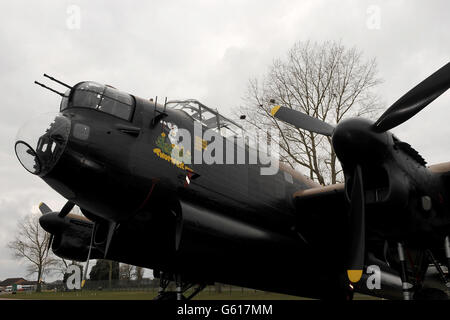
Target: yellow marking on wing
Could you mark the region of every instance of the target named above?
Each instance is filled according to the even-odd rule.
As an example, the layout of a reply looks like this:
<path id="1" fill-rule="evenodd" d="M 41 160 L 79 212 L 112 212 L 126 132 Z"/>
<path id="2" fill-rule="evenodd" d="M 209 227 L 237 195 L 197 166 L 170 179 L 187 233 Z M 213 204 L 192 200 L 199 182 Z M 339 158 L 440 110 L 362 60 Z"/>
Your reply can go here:
<path id="1" fill-rule="evenodd" d="M 271 109 L 271 115 L 274 116 L 275 116 L 276 112 L 277 113 L 281 106 L 279 105 L 276 106 Z"/>

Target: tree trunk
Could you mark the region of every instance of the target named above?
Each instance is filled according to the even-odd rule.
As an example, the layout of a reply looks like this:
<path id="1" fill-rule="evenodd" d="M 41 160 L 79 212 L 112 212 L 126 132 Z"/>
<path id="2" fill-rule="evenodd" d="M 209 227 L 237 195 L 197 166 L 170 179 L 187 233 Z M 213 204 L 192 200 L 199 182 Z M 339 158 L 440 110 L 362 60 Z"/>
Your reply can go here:
<path id="1" fill-rule="evenodd" d="M 38 272 L 37 281 L 36 292 L 41 292 L 41 277 L 42 269 L 40 268 L 39 267 Z"/>

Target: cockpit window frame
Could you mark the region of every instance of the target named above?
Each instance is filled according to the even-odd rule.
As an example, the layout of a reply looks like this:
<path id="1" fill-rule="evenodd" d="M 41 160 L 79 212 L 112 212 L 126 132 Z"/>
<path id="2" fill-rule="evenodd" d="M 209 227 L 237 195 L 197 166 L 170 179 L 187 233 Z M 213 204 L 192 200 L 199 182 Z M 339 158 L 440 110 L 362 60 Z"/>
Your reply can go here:
<path id="1" fill-rule="evenodd" d="M 131 122 L 133 118 L 135 109 L 136 101 L 133 95 L 126 93 L 123 92 L 111 86 L 106 85 L 102 95 L 100 99 L 100 103 L 103 101 L 104 97 L 124 105 L 127 105 L 131 107 L 130 112 L 129 110 L 129 115 L 128 119 L 126 119 L 122 117 L 116 116 L 115 114 L 103 111 L 98 108 L 102 105 L 98 105 L 96 109 L 97 111 L 111 115 L 115 117 L 126 121 Z M 130 96 L 131 100 L 131 105 L 128 104 L 117 99 L 113 98 L 110 96 L 106 95 L 106 93 L 108 89 L 116 90 L 117 91 L 126 95 Z"/>
<path id="2" fill-rule="evenodd" d="M 186 100 L 175 100 L 167 101 L 166 106 L 174 110 L 178 110 L 182 111 L 195 121 L 197 121 L 209 129 L 215 130 L 223 137 L 227 139 L 234 137 L 240 138 L 244 136 L 246 131 L 242 126 L 238 124 L 234 121 L 224 116 L 218 112 L 218 110 L 213 109 L 206 106 L 197 100 L 193 99 Z M 238 135 L 226 136 L 222 135 L 221 131 L 220 131 L 222 123 L 229 123 L 235 126 L 241 130 L 241 133 L 236 134 Z M 208 126 L 203 119 L 202 115 L 205 111 L 214 114 L 217 125 L 213 127 Z M 193 109 L 197 108 L 200 119 L 195 118 L 183 109 L 175 108 L 180 105 L 184 105 L 188 106 Z M 197 107 L 193 107 L 192 104 L 199 106 Z M 212 117 L 206 121 L 211 121 Z M 169 106 L 172 104 L 174 106 Z"/>
<path id="3" fill-rule="evenodd" d="M 62 112 L 71 109 L 87 109 L 94 110 L 103 114 L 106 114 L 115 118 L 122 120 L 122 121 L 133 122 L 134 116 L 136 109 L 136 100 L 135 96 L 119 90 L 113 87 L 108 85 L 104 85 L 91 81 L 84 81 L 75 85 L 70 91 L 68 98 L 62 98 L 64 99 L 68 99 L 68 103 L 66 104 L 66 108 L 62 109 L 62 103 L 61 101 L 60 110 Z M 95 91 L 87 90 L 83 91 L 88 91 L 93 93 L 100 94 L 99 100 L 99 104 L 94 107 L 86 106 L 73 106 L 73 98 L 78 89 L 81 85 L 88 83 L 93 83 L 102 87 L 103 88 L 101 93 Z M 118 116 L 112 113 L 106 112 L 99 109 L 100 104 L 104 97 L 106 97 L 109 99 L 131 107 L 129 113 L 128 119 Z M 119 91 L 120 92 L 131 97 L 131 105 L 128 104 L 111 97 L 109 95 L 105 95 L 107 88 Z"/>

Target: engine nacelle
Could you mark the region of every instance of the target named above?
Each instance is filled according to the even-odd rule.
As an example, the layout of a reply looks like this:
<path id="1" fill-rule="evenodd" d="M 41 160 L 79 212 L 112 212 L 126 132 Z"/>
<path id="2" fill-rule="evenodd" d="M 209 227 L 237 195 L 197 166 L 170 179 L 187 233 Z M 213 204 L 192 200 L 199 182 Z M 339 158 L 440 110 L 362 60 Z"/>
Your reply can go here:
<path id="1" fill-rule="evenodd" d="M 40 217 L 39 221 L 44 230 L 55 236 L 51 247 L 54 253 L 59 257 L 70 260 L 81 261 L 86 261 L 88 254 L 92 230 L 94 224 L 86 219 L 77 216 L 69 215 L 63 218 L 58 216 L 58 213 L 52 212 L 53 213 L 48 213 Z M 103 258 L 101 252 L 93 246 L 91 253 L 91 259 Z"/>

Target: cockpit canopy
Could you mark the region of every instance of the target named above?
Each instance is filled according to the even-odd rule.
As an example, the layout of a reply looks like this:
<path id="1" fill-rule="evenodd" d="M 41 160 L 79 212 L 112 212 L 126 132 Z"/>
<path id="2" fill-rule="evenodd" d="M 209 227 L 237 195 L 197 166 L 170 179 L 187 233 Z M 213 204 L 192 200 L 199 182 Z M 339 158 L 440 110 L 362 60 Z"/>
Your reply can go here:
<path id="1" fill-rule="evenodd" d="M 91 108 L 99 111 L 104 112 L 124 120 L 130 121 L 134 110 L 134 98 L 129 94 L 119 91 L 112 87 L 92 82 L 82 82 L 74 86 L 72 90 L 68 90 L 61 103 L 61 111 L 62 111 L 68 108 Z"/>
<path id="2" fill-rule="evenodd" d="M 212 109 L 204 105 L 196 100 L 191 99 L 189 100 L 176 100 L 167 102 L 167 107 L 177 110 L 180 110 L 184 112 L 188 115 L 194 120 L 199 122 L 203 125 L 218 132 L 225 137 L 243 137 L 243 128 L 239 125 L 233 121 L 219 114 L 217 110 Z"/>

